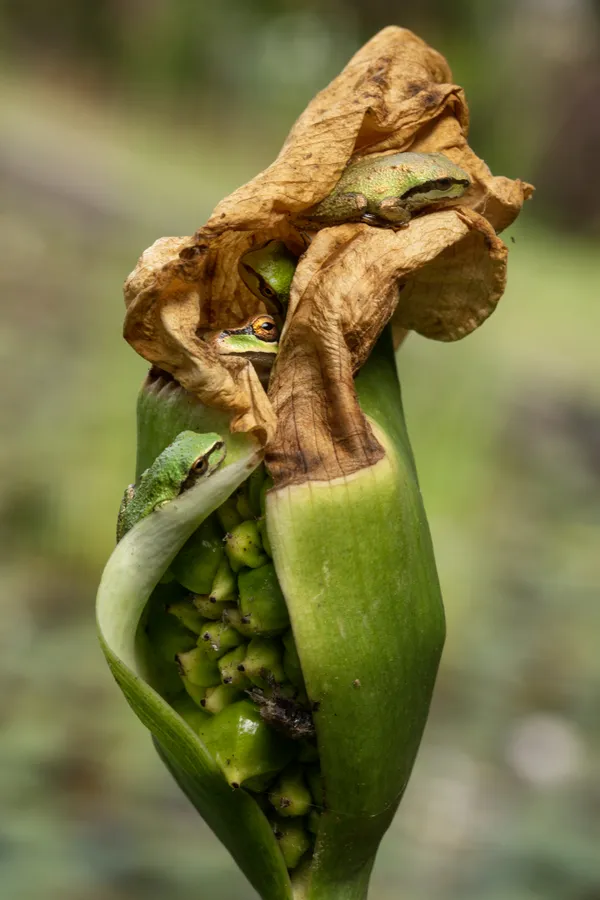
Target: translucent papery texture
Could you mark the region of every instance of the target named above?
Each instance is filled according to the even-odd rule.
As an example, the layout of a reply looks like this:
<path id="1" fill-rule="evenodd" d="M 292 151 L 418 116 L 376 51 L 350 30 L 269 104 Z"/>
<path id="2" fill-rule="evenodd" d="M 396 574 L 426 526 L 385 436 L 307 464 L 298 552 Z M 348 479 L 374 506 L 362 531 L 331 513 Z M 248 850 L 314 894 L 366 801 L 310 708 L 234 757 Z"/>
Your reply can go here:
<path id="1" fill-rule="evenodd" d="M 471 332 L 491 314 L 504 288 L 507 249 L 495 234 L 513 221 L 532 188 L 521 181 L 494 176 L 468 146 L 468 112 L 462 89 L 454 84 L 445 59 L 408 30 L 391 27 L 380 32 L 356 54 L 338 77 L 315 97 L 293 127 L 275 163 L 218 204 L 208 222 L 191 238 L 164 238 L 144 253 L 126 284 L 125 337 L 141 355 L 168 371 L 206 404 L 233 412 L 233 431 L 254 431 L 265 444 L 273 439 L 276 426 L 274 413 L 249 364 L 235 359 L 220 360 L 198 334 L 204 328 L 233 327 L 263 308 L 238 276 L 238 260 L 248 250 L 279 238 L 302 259 L 302 269 L 311 273 L 300 294 L 296 288 L 288 323 L 288 337 L 293 333 L 296 311 L 303 321 L 303 342 L 323 344 L 321 323 L 329 314 L 329 307 L 306 314 L 307 305 L 323 306 L 325 283 L 337 306 L 349 285 L 348 264 L 338 266 L 332 248 L 343 261 L 349 252 L 357 264 L 352 273 L 353 310 L 360 305 L 362 315 L 344 314 L 345 319 L 354 318 L 351 350 L 359 361 L 366 358 L 384 321 L 391 318 L 399 332 L 410 329 L 439 340 L 456 340 Z M 323 230 L 331 236 L 308 234 L 302 214 L 331 191 L 347 163 L 360 155 L 407 150 L 444 153 L 471 175 L 472 187 L 452 208 L 417 217 L 406 230 L 398 232 L 355 225 Z M 333 350 L 347 337 L 337 329 Z M 287 338 L 281 349 L 282 362 L 290 350 Z M 321 281 L 318 269 L 331 268 Z"/>
<path id="2" fill-rule="evenodd" d="M 468 210 L 438 211 L 412 222 L 410 228 L 397 232 L 355 223 L 322 230 L 316 237 L 296 270 L 288 315 L 269 392 L 278 417 L 277 436 L 268 458 L 276 485 L 346 475 L 380 459 L 382 451 L 358 405 L 353 377 L 368 357 L 377 338 L 395 310 L 400 326 L 433 336 L 458 337 L 472 329 L 492 310 L 502 291 L 505 277 L 505 247 L 485 220 Z M 462 291 L 451 292 L 451 285 L 461 284 Z"/>

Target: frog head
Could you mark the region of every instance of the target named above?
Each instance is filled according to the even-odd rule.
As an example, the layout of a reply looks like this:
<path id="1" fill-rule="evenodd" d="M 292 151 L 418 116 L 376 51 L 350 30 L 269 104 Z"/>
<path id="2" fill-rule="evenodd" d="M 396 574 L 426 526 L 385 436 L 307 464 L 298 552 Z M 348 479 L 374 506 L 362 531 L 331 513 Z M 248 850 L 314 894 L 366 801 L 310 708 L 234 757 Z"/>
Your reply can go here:
<path id="1" fill-rule="evenodd" d="M 241 278 L 254 295 L 262 300 L 268 311 L 278 317 L 283 316 L 289 299 L 290 289 L 297 263 L 297 259 L 282 241 L 272 240 L 262 247 L 244 254 L 239 261 L 238 269 Z"/>
<path id="2" fill-rule="evenodd" d="M 405 153 L 394 155 L 395 157 L 382 157 L 390 165 L 390 160 L 398 160 L 396 172 L 401 173 L 401 188 L 399 200 L 406 209 L 414 211 L 436 204 L 440 201 L 460 198 L 472 183 L 467 173 L 447 157 L 440 153 Z M 381 205 L 380 213 L 385 216 L 385 200 Z"/>
<path id="3" fill-rule="evenodd" d="M 263 386 L 267 385 L 272 366 L 278 351 L 279 330 L 273 317 L 269 315 L 259 315 L 253 317 L 241 326 L 233 329 L 225 329 L 219 332 L 214 332 L 204 337 L 212 342 L 219 355 L 234 356 L 249 360 L 255 368 Z"/>
<path id="4" fill-rule="evenodd" d="M 140 520 L 161 506 L 171 501 L 201 480 L 209 476 L 220 467 L 226 456 L 226 445 L 218 433 L 198 433 L 190 431 L 185 431 L 178 434 L 174 441 L 164 449 L 154 461 L 141 475 L 137 484 L 128 486 L 122 500 L 117 523 L 117 543 Z"/>
<path id="5" fill-rule="evenodd" d="M 179 434 L 168 448 L 161 455 L 160 474 L 181 492 L 194 485 L 201 478 L 207 477 L 219 468 L 226 456 L 226 448 L 221 436 L 215 433 L 200 434 L 190 431 L 184 431 Z"/>

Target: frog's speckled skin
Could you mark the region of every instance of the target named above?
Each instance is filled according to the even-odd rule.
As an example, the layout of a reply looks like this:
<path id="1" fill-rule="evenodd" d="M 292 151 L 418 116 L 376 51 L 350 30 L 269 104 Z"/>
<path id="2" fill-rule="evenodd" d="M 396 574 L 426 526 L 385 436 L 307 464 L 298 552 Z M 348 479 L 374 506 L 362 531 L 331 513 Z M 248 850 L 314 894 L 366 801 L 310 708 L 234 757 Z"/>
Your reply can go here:
<path id="1" fill-rule="evenodd" d="M 143 472 L 137 485 L 129 485 L 124 494 L 119 512 L 117 524 L 117 542 L 141 519 L 148 515 L 156 508 L 174 499 L 181 493 L 201 478 L 207 477 L 221 465 L 226 455 L 226 448 L 220 436 L 216 433 L 200 434 L 185 430 L 159 455 L 151 466 Z"/>
<path id="2" fill-rule="evenodd" d="M 282 241 L 272 240 L 261 248 L 244 254 L 239 262 L 238 269 L 241 278 L 254 295 L 261 299 L 270 313 L 278 317 L 284 314 L 289 298 L 290 288 L 298 260 L 288 249 Z"/>
<path id="3" fill-rule="evenodd" d="M 471 183 L 468 174 L 441 153 L 420 153 L 406 152 L 377 157 L 367 157 L 347 166 L 335 188 L 325 199 L 307 212 L 306 217 L 313 221 L 328 225 L 340 224 L 344 222 L 359 220 L 372 224 L 387 225 L 404 225 L 410 221 L 412 214 L 416 211 L 463 195 Z"/>

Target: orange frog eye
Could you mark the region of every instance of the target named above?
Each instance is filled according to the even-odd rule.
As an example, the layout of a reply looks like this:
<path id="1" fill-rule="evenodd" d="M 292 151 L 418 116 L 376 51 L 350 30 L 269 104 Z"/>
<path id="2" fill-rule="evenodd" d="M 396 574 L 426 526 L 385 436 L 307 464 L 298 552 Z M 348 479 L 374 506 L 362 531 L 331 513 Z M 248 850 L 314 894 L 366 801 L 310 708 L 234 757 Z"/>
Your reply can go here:
<path id="1" fill-rule="evenodd" d="M 252 322 L 252 330 L 254 335 L 260 340 L 267 342 L 276 342 L 279 336 L 278 329 L 274 319 L 270 316 L 266 315 L 262 315 L 255 318 Z"/>

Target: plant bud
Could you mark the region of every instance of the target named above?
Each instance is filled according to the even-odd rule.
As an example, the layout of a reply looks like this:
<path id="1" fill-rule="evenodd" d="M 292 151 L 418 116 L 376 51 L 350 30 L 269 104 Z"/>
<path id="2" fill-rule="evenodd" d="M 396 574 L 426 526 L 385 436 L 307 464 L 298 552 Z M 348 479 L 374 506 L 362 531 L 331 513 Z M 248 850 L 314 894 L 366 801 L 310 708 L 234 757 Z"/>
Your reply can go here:
<path id="1" fill-rule="evenodd" d="M 239 609 L 236 607 L 225 609 L 223 613 L 223 621 L 230 625 L 234 628 L 242 635 L 249 638 L 253 637 L 255 633 L 249 616 L 243 616 Z"/>
<path id="2" fill-rule="evenodd" d="M 205 711 L 215 715 L 219 714 L 225 708 L 237 700 L 242 699 L 242 694 L 240 690 L 233 686 L 228 684 L 221 684 L 206 689 L 204 700 L 201 704 Z"/>
<path id="3" fill-rule="evenodd" d="M 262 689 L 267 689 L 274 684 L 282 682 L 285 677 L 283 666 L 283 648 L 279 640 L 267 638 L 255 637 L 248 643 L 244 661 L 244 672 L 246 676 L 253 684 Z"/>
<path id="4" fill-rule="evenodd" d="M 237 526 L 225 536 L 225 548 L 230 565 L 234 572 L 239 572 L 244 566 L 254 569 L 264 565 L 269 560 L 263 549 L 257 524 L 254 520 L 247 520 Z"/>
<path id="5" fill-rule="evenodd" d="M 187 694 L 194 702 L 199 707 L 204 707 L 204 705 L 207 688 L 206 686 L 200 686 L 193 683 L 184 675 L 180 675 L 180 680 Z"/>
<path id="6" fill-rule="evenodd" d="M 178 601 L 180 602 L 170 604 L 167 608 L 167 612 L 179 620 L 183 626 L 199 636 L 206 624 L 206 620 L 201 614 L 194 604 L 188 601 Z"/>
<path id="7" fill-rule="evenodd" d="M 296 817 L 308 814 L 312 805 L 312 796 L 306 785 L 301 768 L 297 766 L 292 766 L 285 770 L 279 777 L 271 789 L 268 798 L 278 814 L 283 817 Z"/>
<path id="8" fill-rule="evenodd" d="M 239 606 L 242 617 L 247 617 L 254 633 L 269 635 L 283 631 L 289 624 L 289 616 L 286 604 L 273 563 L 268 563 L 258 568 L 241 572 L 238 577 L 239 599 Z"/>
<path id="9" fill-rule="evenodd" d="M 223 555 L 222 537 L 215 518 L 211 516 L 200 526 L 188 540 L 171 565 L 170 570 L 180 584 L 194 593 L 201 594 L 210 594 L 213 582 Z"/>
<path id="10" fill-rule="evenodd" d="M 215 661 L 232 649 L 242 643 L 242 637 L 238 631 L 229 624 L 225 622 L 214 622 L 207 625 L 200 635 L 198 642 L 198 648 L 205 654 L 208 659 Z"/>
<path id="11" fill-rule="evenodd" d="M 311 845 L 311 840 L 301 819 L 284 819 L 278 818 L 273 823 L 273 830 L 284 859 L 287 868 L 291 870 L 296 868 L 304 855 L 309 849 Z"/>
<path id="12" fill-rule="evenodd" d="M 231 685 L 241 690 L 250 687 L 251 683 L 245 671 L 246 644 L 242 644 L 220 658 L 217 663 L 221 676 L 222 683 Z"/>
<path id="13" fill-rule="evenodd" d="M 225 611 L 231 607 L 231 602 L 219 602 L 213 601 L 209 595 L 193 595 L 193 604 L 204 621 L 206 625 L 206 619 L 216 621 L 221 620 Z"/>
<path id="14" fill-rule="evenodd" d="M 212 719 L 202 724 L 200 731 L 200 736 L 223 772 L 229 784 L 233 787 L 243 786 L 248 779 L 253 779 L 258 776 L 275 775 L 290 761 L 294 752 L 293 745 L 266 725 L 254 705 L 249 700 L 241 700 L 226 707 Z"/>
<path id="15" fill-rule="evenodd" d="M 205 687 L 220 684 L 220 673 L 214 657 L 210 657 L 204 652 L 204 648 L 198 646 L 191 650 L 177 655 L 176 658 L 177 665 L 181 676 L 187 678 L 189 682 L 199 687 Z"/>
<path id="16" fill-rule="evenodd" d="M 221 560 L 215 574 L 209 595 L 210 600 L 217 603 L 234 602 L 237 597 L 237 584 L 235 576 L 225 555 Z"/>

